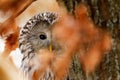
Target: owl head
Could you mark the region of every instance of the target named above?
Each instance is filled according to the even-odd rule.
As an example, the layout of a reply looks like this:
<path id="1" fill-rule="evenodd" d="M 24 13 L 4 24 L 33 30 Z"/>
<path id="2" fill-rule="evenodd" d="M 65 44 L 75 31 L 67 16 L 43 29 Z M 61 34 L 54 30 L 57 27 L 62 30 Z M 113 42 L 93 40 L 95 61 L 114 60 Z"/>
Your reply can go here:
<path id="1" fill-rule="evenodd" d="M 57 21 L 58 17 L 56 13 L 48 12 L 44 12 L 46 13 L 41 13 L 37 15 L 36 15 L 30 19 L 22 29 L 20 33 L 20 38 L 19 42 L 20 42 L 19 46 L 23 54 L 25 50 L 23 49 L 31 48 L 33 52 L 34 51 L 37 51 L 43 48 L 48 48 L 50 45 L 52 38 L 51 40 L 52 36 L 51 33 L 52 33 L 51 31 L 52 27 L 55 23 Z M 28 49 L 27 51 L 29 51 Z"/>

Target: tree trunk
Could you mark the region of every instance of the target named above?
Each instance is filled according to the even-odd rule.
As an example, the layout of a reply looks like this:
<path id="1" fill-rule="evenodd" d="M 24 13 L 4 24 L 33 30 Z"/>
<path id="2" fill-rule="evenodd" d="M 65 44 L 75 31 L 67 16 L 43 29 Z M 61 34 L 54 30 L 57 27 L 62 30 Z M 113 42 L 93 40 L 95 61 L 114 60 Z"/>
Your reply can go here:
<path id="1" fill-rule="evenodd" d="M 71 70 L 70 79 L 68 80 L 120 80 L 120 36 L 119 38 L 120 32 L 120 0 L 58 0 L 59 3 L 64 3 L 68 11 L 72 14 L 74 14 L 75 6 L 76 8 L 79 3 L 83 3 L 87 5 L 89 10 L 89 13 L 91 18 L 94 22 L 96 24 L 102 29 L 104 29 L 110 32 L 112 37 L 112 50 L 108 53 L 110 54 L 106 54 L 104 58 L 93 74 L 87 76 L 82 69 L 81 66 L 77 60 L 77 56 L 75 56 L 72 67 L 73 69 Z"/>

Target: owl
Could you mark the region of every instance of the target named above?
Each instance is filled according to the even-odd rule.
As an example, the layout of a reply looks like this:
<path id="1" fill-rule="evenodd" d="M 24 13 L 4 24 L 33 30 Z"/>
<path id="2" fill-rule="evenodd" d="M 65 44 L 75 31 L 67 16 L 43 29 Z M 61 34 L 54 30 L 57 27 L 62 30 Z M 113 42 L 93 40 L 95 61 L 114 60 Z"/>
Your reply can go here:
<path id="1" fill-rule="evenodd" d="M 52 29 L 55 23 L 57 23 L 58 18 L 57 13 L 47 12 L 43 13 L 41 13 L 31 18 L 21 30 L 19 40 L 19 47 L 23 55 L 21 68 L 24 72 L 25 75 L 27 75 L 29 80 L 34 80 L 33 77 L 36 74 L 35 71 L 41 72 L 40 73 L 36 75 L 38 75 L 40 76 L 36 79 L 35 77 L 35 80 L 61 80 L 61 79 L 57 79 L 57 77 L 55 77 L 55 73 L 56 75 L 59 69 L 54 70 L 56 67 L 57 66 L 53 64 L 58 64 L 59 60 L 62 64 L 61 58 L 60 60 L 55 58 L 53 53 L 49 53 L 51 52 L 51 42 L 52 44 L 52 48 L 53 52 L 56 52 L 57 50 L 57 54 L 60 53 L 61 50 L 58 50 L 62 48 L 60 46 L 57 42 L 56 44 L 55 41 L 53 37 L 52 36 Z M 48 60 L 47 62 L 44 62 L 44 59 L 47 58 L 45 61 Z M 67 71 L 63 70 L 63 73 L 65 72 Z M 44 57 L 44 55 L 47 56 L 47 57 Z M 48 53 L 48 55 L 46 54 L 44 53 Z M 63 78 L 65 77 L 63 77 L 62 80 L 64 80 Z M 56 62 L 54 61 L 55 59 L 56 61 Z M 49 64 L 46 63 L 49 62 Z M 67 62 L 66 60 L 66 62 L 65 65 Z M 42 71 L 43 69 L 43 73 Z M 63 74 L 61 75 L 63 76 Z M 45 66 L 46 65 L 48 66 Z M 58 75 L 59 77 L 59 74 Z"/>
<path id="2" fill-rule="evenodd" d="M 29 79 L 32 79 L 30 78 L 33 74 L 32 75 L 34 68 L 36 68 L 39 63 L 38 61 L 38 64 L 36 59 L 35 61 L 33 60 L 38 58 L 35 57 L 39 50 L 45 49 L 49 49 L 49 47 L 52 41 L 51 34 L 52 25 L 57 21 L 57 17 L 58 18 L 56 13 L 48 12 L 44 12 L 46 13 L 41 13 L 35 16 L 29 20 L 26 24 L 21 30 L 19 40 L 19 47 L 21 51 L 22 55 L 23 53 L 22 63 L 21 67 L 24 72 L 29 75 Z M 38 80 L 42 80 L 55 80 L 50 78 L 50 79 L 49 78 L 50 76 L 48 75 L 54 76 L 53 75 L 48 73 L 46 74 L 50 74 L 45 76 L 47 77 L 44 79 L 40 79 Z M 33 65 L 36 63 L 36 66 L 33 67 Z M 31 64 L 32 61 L 35 62 L 35 63 Z"/>

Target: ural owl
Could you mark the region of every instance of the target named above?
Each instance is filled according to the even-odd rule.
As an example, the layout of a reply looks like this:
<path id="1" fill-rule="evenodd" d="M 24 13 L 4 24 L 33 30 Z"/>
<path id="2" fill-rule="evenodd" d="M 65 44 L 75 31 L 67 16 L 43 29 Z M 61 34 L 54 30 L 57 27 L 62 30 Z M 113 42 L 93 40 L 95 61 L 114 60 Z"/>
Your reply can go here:
<path id="1" fill-rule="evenodd" d="M 44 13 L 41 13 L 35 16 L 29 20 L 26 24 L 21 30 L 19 40 L 19 47 L 21 51 L 22 55 L 23 53 L 22 63 L 21 67 L 24 72 L 27 77 L 28 75 L 28 80 L 62 80 L 66 80 L 67 74 L 66 76 L 67 70 L 68 65 L 69 67 L 69 63 L 72 57 L 70 56 L 67 55 L 69 54 L 60 55 L 58 54 L 63 52 L 66 53 L 71 53 L 66 51 L 65 51 L 63 46 L 66 46 L 64 45 L 58 44 L 61 42 L 58 42 L 55 36 L 58 36 L 53 34 L 52 30 L 56 27 L 53 26 L 57 23 L 58 19 L 58 15 L 57 13 L 47 12 Z M 62 75 L 60 71 L 59 71 L 62 67 L 64 69 L 60 70 L 62 71 Z M 51 45 L 52 47 L 52 53 L 51 50 Z M 62 66 L 65 64 L 66 66 Z M 67 58 L 68 61 L 66 61 Z M 36 77 L 37 75 L 37 79 Z M 64 62 L 65 60 L 65 63 Z"/>
<path id="2" fill-rule="evenodd" d="M 21 51 L 21 52 L 23 55 L 22 63 L 21 67 L 25 73 L 26 74 L 28 74 L 29 79 L 33 79 L 31 78 L 34 72 L 34 66 L 33 68 L 34 61 L 33 63 L 33 64 L 31 64 L 32 60 L 33 62 L 35 58 L 36 54 L 40 51 L 39 50 L 45 49 L 49 49 L 49 47 L 52 41 L 52 40 L 51 36 L 52 37 L 51 33 L 52 25 L 56 22 L 58 17 L 57 18 L 57 14 L 48 12 L 44 12 L 46 13 L 41 13 L 37 15 L 30 19 L 22 29 L 20 33 L 19 43 L 19 47 Z M 55 79 L 51 79 L 55 77 L 50 77 L 50 74 L 52 76 L 54 75 L 50 73 L 49 75 L 49 70 L 48 72 L 45 76 L 47 77 L 42 76 L 45 78 L 41 78 L 38 80 L 53 80 Z M 38 62 L 35 67 L 40 63 Z M 37 62 L 36 60 L 35 63 Z"/>

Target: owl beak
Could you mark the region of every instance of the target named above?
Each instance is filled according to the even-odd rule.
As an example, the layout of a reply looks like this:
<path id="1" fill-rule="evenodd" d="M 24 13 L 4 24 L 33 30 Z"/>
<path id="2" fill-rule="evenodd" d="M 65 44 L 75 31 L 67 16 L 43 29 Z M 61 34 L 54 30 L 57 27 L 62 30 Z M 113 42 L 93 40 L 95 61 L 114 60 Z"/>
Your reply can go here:
<path id="1" fill-rule="evenodd" d="M 50 43 L 49 47 L 49 51 L 52 52 L 52 43 Z"/>

